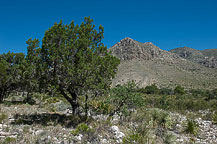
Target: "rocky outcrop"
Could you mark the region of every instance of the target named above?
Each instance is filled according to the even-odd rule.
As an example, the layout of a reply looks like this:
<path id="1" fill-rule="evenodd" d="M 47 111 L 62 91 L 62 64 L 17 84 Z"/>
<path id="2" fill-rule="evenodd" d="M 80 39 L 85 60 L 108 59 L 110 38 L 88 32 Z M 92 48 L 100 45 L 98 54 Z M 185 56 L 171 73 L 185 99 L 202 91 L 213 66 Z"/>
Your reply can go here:
<path id="1" fill-rule="evenodd" d="M 109 49 L 113 55 L 117 57 L 122 61 L 138 59 L 139 60 L 150 60 L 154 58 L 173 58 L 177 57 L 177 56 L 168 52 L 163 50 L 156 46 L 152 43 L 151 42 L 141 43 L 130 38 L 124 38 L 119 42 Z"/>
<path id="2" fill-rule="evenodd" d="M 185 59 L 189 60 L 193 62 L 195 62 L 207 67 L 212 68 L 217 68 L 217 49 L 198 50 L 187 47 L 180 47 L 182 48 L 178 48 L 170 50 L 170 52 L 177 54 L 181 57 Z"/>

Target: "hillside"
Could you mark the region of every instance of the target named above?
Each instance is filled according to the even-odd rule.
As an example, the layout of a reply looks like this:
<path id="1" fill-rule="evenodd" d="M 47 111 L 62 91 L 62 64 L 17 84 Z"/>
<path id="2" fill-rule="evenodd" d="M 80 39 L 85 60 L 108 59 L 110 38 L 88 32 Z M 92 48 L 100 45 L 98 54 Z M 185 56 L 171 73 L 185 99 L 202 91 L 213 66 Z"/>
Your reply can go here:
<path id="1" fill-rule="evenodd" d="M 213 49 L 199 50 L 194 49 L 187 47 L 179 47 L 181 48 L 176 48 L 169 51 L 176 54 L 177 54 L 183 58 L 184 58 L 193 62 L 195 62 L 207 67 L 212 68 L 217 68 L 217 49 Z"/>
<path id="2" fill-rule="evenodd" d="M 118 57 L 121 61 L 117 75 L 113 81 L 113 85 L 122 84 L 128 81 L 135 80 L 142 87 L 149 85 L 154 83 L 161 87 L 173 87 L 176 85 L 181 85 L 187 88 L 215 88 L 217 84 L 216 78 L 217 76 L 217 70 L 215 69 L 205 67 L 201 65 L 184 58 L 189 57 L 189 52 L 183 53 L 183 56 L 170 52 L 161 49 L 150 42 L 142 43 L 134 40 L 130 38 L 125 38 L 110 48 L 109 50 L 114 56 Z M 202 53 L 191 49 L 191 53 L 195 54 L 192 56 L 200 59 L 203 55 Z"/>

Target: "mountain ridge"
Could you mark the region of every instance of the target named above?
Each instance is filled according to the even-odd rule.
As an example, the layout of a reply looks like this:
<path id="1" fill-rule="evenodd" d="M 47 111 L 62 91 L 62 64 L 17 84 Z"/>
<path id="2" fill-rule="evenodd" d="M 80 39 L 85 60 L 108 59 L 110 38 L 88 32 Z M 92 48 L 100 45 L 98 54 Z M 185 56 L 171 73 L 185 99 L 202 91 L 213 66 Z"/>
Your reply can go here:
<path id="1" fill-rule="evenodd" d="M 155 84 L 161 87 L 174 87 L 177 85 L 181 85 L 187 88 L 212 88 L 217 86 L 217 81 L 214 80 L 217 78 L 217 70 L 212 68 L 208 68 L 198 63 L 194 62 L 182 57 L 178 54 L 168 51 L 163 50 L 156 46 L 150 42 L 142 43 L 134 40 L 130 38 L 124 38 L 109 49 L 110 52 L 115 56 L 119 58 L 121 62 L 118 68 L 118 72 L 116 76 L 113 81 L 113 85 L 122 84 L 133 80 L 137 82 L 140 87 L 144 87 L 148 85 Z"/>
<path id="2" fill-rule="evenodd" d="M 217 49 L 213 49 L 197 50 L 192 48 L 186 47 L 179 47 L 181 48 L 176 48 L 169 51 L 176 54 L 177 54 L 181 57 L 193 62 L 198 63 L 201 65 L 205 66 L 206 67 L 213 68 L 217 68 Z"/>

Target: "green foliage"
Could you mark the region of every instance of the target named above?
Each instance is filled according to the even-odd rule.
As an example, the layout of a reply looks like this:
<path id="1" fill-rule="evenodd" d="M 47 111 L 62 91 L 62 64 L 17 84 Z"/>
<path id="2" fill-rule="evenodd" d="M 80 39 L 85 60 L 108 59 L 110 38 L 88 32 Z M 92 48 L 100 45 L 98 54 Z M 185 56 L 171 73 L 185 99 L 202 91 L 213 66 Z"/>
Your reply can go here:
<path id="1" fill-rule="evenodd" d="M 206 100 L 210 100 L 215 99 L 217 100 L 217 89 L 212 89 L 214 90 L 207 90 L 206 93 Z"/>
<path id="2" fill-rule="evenodd" d="M 167 144 L 172 144 L 176 142 L 176 136 L 175 136 L 171 134 L 167 134 L 164 139 L 164 143 Z"/>
<path id="3" fill-rule="evenodd" d="M 212 119 L 213 123 L 216 123 L 217 125 L 217 111 L 215 111 L 212 115 Z"/>
<path id="4" fill-rule="evenodd" d="M 159 90 L 155 84 L 150 85 L 152 86 L 146 86 L 145 89 L 145 93 L 148 94 L 158 94 L 159 92 Z"/>
<path id="5" fill-rule="evenodd" d="M 2 144 L 8 144 L 15 143 L 16 142 L 16 138 L 6 137 Z"/>
<path id="6" fill-rule="evenodd" d="M 88 133 L 93 132 L 93 129 L 91 128 L 87 125 L 83 123 L 82 123 L 78 125 L 76 129 L 71 131 L 72 134 L 75 135 Z"/>
<path id="7" fill-rule="evenodd" d="M 175 94 L 179 94 L 182 95 L 186 93 L 183 87 L 182 87 L 178 85 L 178 86 L 175 87 L 174 92 Z"/>
<path id="8" fill-rule="evenodd" d="M 89 105 L 92 109 L 98 113 L 106 114 L 110 114 L 114 109 L 112 105 L 108 103 L 104 102 L 106 101 L 101 101 L 97 100 L 99 101 L 95 100 L 91 100 Z"/>
<path id="9" fill-rule="evenodd" d="M 8 115 L 3 113 L 1 114 L 0 115 L 0 123 L 2 123 L 8 119 Z"/>
<path id="10" fill-rule="evenodd" d="M 145 141 L 143 137 L 144 136 L 142 136 L 138 133 L 134 133 L 136 134 L 131 134 L 123 138 L 123 144 L 130 144 L 137 143 L 135 144 L 140 143 L 144 143 Z"/>
<path id="11" fill-rule="evenodd" d="M 42 72 L 41 76 L 47 85 L 54 86 L 64 97 L 71 105 L 74 113 L 75 114 L 79 108 L 78 97 L 85 94 L 89 93 L 102 93 L 106 91 L 110 86 L 111 80 L 114 76 L 116 72 L 119 61 L 117 58 L 108 53 L 107 48 L 102 44 L 103 34 L 104 31 L 102 26 L 100 26 L 98 32 L 95 28 L 95 25 L 92 24 L 93 20 L 89 18 L 85 18 L 81 25 L 74 25 L 73 21 L 68 25 L 64 25 L 61 20 L 60 24 L 55 23 L 50 29 L 45 32 L 45 35 L 42 41 L 42 47 L 40 53 L 41 62 L 42 66 Z M 85 102 L 87 104 L 88 97 Z"/>
<path id="12" fill-rule="evenodd" d="M 206 91 L 201 89 L 191 89 L 189 92 L 195 97 L 206 96 Z"/>
<path id="13" fill-rule="evenodd" d="M 165 128 L 170 128 L 171 130 L 173 123 L 168 113 L 157 109 L 154 109 L 152 113 L 151 113 L 153 121 L 159 126 L 163 126 Z"/>
<path id="14" fill-rule="evenodd" d="M 196 135 L 198 134 L 198 130 L 199 126 L 196 121 L 189 119 L 187 121 L 187 125 L 185 131 L 186 132 L 191 134 Z"/>
<path id="15" fill-rule="evenodd" d="M 173 93 L 172 89 L 168 88 L 162 88 L 160 89 L 159 90 L 159 94 L 162 95 L 169 95 L 173 94 Z"/>
<path id="16" fill-rule="evenodd" d="M 120 112 L 125 115 L 129 114 L 129 109 L 134 109 L 139 107 L 144 106 L 144 100 L 141 94 L 137 92 L 137 88 L 138 89 L 135 83 L 136 82 L 128 82 L 127 84 L 123 85 L 124 86 L 119 85 L 114 88 L 111 89 L 109 98 L 107 99 L 107 103 L 109 103 L 113 105 L 115 107 L 113 112 L 111 113 L 114 114 L 116 112 L 120 113 Z"/>
<path id="17" fill-rule="evenodd" d="M 39 79 L 40 69 L 39 50 L 40 50 L 39 45 L 39 40 L 37 39 L 31 40 L 33 39 L 29 39 L 26 43 L 28 45 L 27 48 L 27 54 L 25 60 L 25 61 L 23 64 L 24 68 L 21 76 L 22 78 L 22 83 L 23 87 L 22 89 L 27 92 L 27 97 L 26 97 L 24 102 L 31 104 L 34 104 L 34 101 L 32 97 L 32 93 L 38 91 L 39 91 L 39 83 L 40 85 Z"/>
<path id="18" fill-rule="evenodd" d="M 13 53 L 7 52 L 9 53 L 0 55 L 0 102 L 2 102 L 5 97 L 9 95 L 12 91 L 17 89 L 21 87 L 21 82 L 22 82 L 21 78 L 23 67 L 22 63 L 23 64 L 25 60 L 24 55 L 23 53 Z"/>

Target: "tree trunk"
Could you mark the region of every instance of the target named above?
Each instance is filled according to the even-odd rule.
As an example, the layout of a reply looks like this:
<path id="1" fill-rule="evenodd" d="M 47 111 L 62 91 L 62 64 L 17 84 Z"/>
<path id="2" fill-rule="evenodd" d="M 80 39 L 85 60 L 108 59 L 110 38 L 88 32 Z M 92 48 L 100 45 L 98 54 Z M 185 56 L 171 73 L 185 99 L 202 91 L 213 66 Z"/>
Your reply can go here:
<path id="1" fill-rule="evenodd" d="M 74 115 L 78 113 L 78 109 L 79 105 L 77 99 L 77 94 L 74 92 L 69 91 L 69 92 L 71 96 L 70 98 L 68 95 L 67 95 L 62 87 L 59 88 L 60 92 L 64 97 L 70 104 L 72 108 L 73 114 Z"/>
<path id="2" fill-rule="evenodd" d="M 72 98 L 72 103 L 71 104 L 73 112 L 73 116 L 74 115 L 79 113 L 78 108 L 79 106 L 77 98 L 77 94 L 74 92 L 69 92 Z"/>
<path id="3" fill-rule="evenodd" d="M 88 95 L 86 93 L 85 98 L 85 117 L 87 120 L 88 112 L 88 102 L 87 104 L 88 100 Z"/>
<path id="4" fill-rule="evenodd" d="M 5 91 L 4 88 L 0 90 L 0 103 L 2 103 L 5 95 Z"/>

